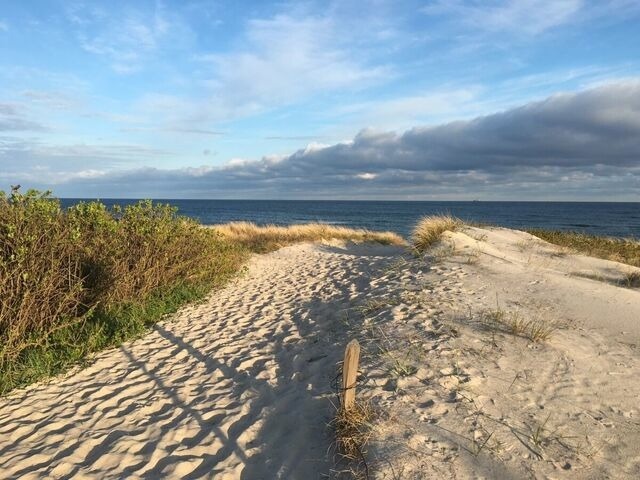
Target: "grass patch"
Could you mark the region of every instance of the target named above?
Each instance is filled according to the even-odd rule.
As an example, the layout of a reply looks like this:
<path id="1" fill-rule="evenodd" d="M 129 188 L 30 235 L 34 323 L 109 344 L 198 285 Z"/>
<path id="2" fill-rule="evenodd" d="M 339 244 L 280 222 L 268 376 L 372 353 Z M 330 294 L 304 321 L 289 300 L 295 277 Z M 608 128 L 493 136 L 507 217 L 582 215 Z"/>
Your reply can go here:
<path id="1" fill-rule="evenodd" d="M 623 281 L 623 285 L 627 287 L 628 288 L 639 288 L 640 286 L 640 272 L 638 271 L 632 271 L 634 272 L 629 272 L 624 276 Z"/>
<path id="2" fill-rule="evenodd" d="M 300 225 L 284 226 L 270 225 L 260 226 L 250 222 L 235 222 L 227 224 L 212 226 L 212 230 L 221 234 L 223 238 L 235 244 L 239 244 L 258 252 L 266 252 L 299 242 L 311 242 L 336 239 L 360 242 L 373 242 L 385 245 L 406 245 L 405 240 L 397 234 L 390 232 L 379 232 L 362 229 L 355 229 L 335 226 L 319 223 L 313 223 Z"/>
<path id="3" fill-rule="evenodd" d="M 621 239 L 598 236 L 578 232 L 562 231 L 557 231 L 538 229 L 529 229 L 528 232 L 537 237 L 550 243 L 558 245 L 589 256 L 615 261 L 637 267 L 640 267 L 640 241 L 633 239 Z"/>
<path id="4" fill-rule="evenodd" d="M 413 248 L 419 253 L 423 253 L 434 244 L 440 240 L 442 234 L 446 231 L 454 231 L 463 225 L 462 221 L 454 217 L 446 215 L 440 216 L 428 216 L 421 219 L 413 230 L 412 239 Z"/>
<path id="5" fill-rule="evenodd" d="M 346 473 L 353 478 L 367 478 L 366 451 L 366 446 L 373 432 L 373 422 L 377 416 L 375 410 L 369 401 L 356 402 L 348 411 L 342 408 L 338 408 L 336 415 L 332 421 L 331 426 L 333 428 L 335 436 L 336 448 L 338 455 L 352 465 Z"/>
<path id="6" fill-rule="evenodd" d="M 75 323 L 71 323 L 49 335 L 45 342 L 23 350 L 15 361 L 6 363 L 0 371 L 0 396 L 12 389 L 28 385 L 41 379 L 62 373 L 74 366 L 86 363 L 91 354 L 120 344 L 125 341 L 137 338 L 146 333 L 150 327 L 168 314 L 175 313 L 183 304 L 203 298 L 210 290 L 211 284 L 203 283 L 199 285 L 191 284 L 178 284 L 172 287 L 155 292 L 142 302 L 129 302 L 104 311 L 99 311 Z"/>
<path id="7" fill-rule="evenodd" d="M 399 300 L 394 298 L 382 299 L 375 298 L 366 301 L 361 305 L 355 308 L 355 310 L 365 317 L 371 314 L 375 313 L 384 309 L 390 307 L 398 305 Z"/>
<path id="8" fill-rule="evenodd" d="M 493 310 L 486 311 L 483 316 L 484 323 L 490 328 L 521 337 L 526 338 L 533 342 L 541 342 L 549 340 L 553 334 L 557 329 L 557 324 L 554 322 L 542 317 L 532 318 L 527 318 L 517 311 L 508 311 L 498 307 Z"/>

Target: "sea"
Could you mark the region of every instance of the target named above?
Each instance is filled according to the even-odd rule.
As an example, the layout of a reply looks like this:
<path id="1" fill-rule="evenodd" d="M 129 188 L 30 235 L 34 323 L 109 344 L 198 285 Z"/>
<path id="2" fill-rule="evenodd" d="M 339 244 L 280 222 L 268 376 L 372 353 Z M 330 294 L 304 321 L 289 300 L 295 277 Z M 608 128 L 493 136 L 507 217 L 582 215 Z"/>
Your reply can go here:
<path id="1" fill-rule="evenodd" d="M 166 199 L 153 201 L 174 205 L 182 215 L 194 218 L 205 224 L 215 224 L 236 221 L 248 221 L 260 224 L 290 225 L 312 222 L 320 222 L 341 226 L 393 231 L 407 237 L 420 218 L 427 215 L 448 214 L 470 221 L 519 229 L 526 228 L 540 228 L 582 232 L 606 236 L 640 239 L 640 202 L 537 202 L 451 201 L 338 201 L 316 200 L 176 200 Z M 100 199 L 107 205 L 126 205 L 139 201 L 135 199 Z M 62 204 L 66 207 L 88 199 L 61 199 Z"/>

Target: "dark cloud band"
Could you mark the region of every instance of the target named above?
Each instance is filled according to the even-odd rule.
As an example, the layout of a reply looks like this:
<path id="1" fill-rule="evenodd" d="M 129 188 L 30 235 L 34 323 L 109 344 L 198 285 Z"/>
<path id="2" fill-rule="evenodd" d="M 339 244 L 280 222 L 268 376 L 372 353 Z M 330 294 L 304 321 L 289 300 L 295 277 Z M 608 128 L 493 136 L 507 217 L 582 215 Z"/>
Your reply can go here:
<path id="1" fill-rule="evenodd" d="M 223 166 L 165 170 L 150 168 L 73 178 L 60 187 L 69 192 L 119 192 L 120 196 L 201 197 L 243 197 L 346 198 L 469 197 L 487 195 L 494 198 L 518 196 L 523 191 L 543 199 L 547 196 L 569 198 L 606 197 L 608 188 L 618 197 L 639 199 L 640 186 L 640 80 L 607 85 L 577 93 L 555 95 L 545 100 L 472 120 L 455 122 L 428 128 L 414 128 L 402 134 L 363 130 L 351 142 L 300 150 L 283 158 L 266 157 L 255 161 L 232 162 Z"/>

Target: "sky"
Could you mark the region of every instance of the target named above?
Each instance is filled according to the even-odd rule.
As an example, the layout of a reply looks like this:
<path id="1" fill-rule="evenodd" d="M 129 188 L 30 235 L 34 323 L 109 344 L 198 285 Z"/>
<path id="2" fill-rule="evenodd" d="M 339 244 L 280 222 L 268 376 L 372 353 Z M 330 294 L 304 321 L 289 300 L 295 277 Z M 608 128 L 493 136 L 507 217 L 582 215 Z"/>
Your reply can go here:
<path id="1" fill-rule="evenodd" d="M 640 0 L 398 0 L 291 2 L 199 0 L 129 1 L 4 1 L 0 13 L 0 191 L 13 185 L 52 190 L 59 197 L 114 198 L 396 199 L 402 200 L 556 200 L 640 201 Z"/>

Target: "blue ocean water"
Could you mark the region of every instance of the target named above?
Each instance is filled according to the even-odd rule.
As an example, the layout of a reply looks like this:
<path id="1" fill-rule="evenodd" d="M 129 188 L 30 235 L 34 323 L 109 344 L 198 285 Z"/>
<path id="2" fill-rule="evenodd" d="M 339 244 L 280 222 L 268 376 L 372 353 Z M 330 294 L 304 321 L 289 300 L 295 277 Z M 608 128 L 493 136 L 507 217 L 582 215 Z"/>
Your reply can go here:
<path id="1" fill-rule="evenodd" d="M 157 200 L 176 206 L 181 214 L 195 218 L 205 224 L 213 224 L 234 221 L 249 221 L 261 224 L 271 223 L 285 225 L 312 222 L 321 222 L 352 227 L 361 227 L 376 230 L 391 230 L 407 237 L 421 216 L 448 213 L 465 220 L 499 225 L 514 228 L 539 227 L 550 229 L 571 230 L 610 236 L 640 238 L 640 203 L 546 202 L 424 201 L 326 201 L 268 200 Z M 138 201 L 101 199 L 103 203 L 125 205 Z M 62 199 L 63 206 L 68 206 L 77 203 L 81 199 Z"/>

